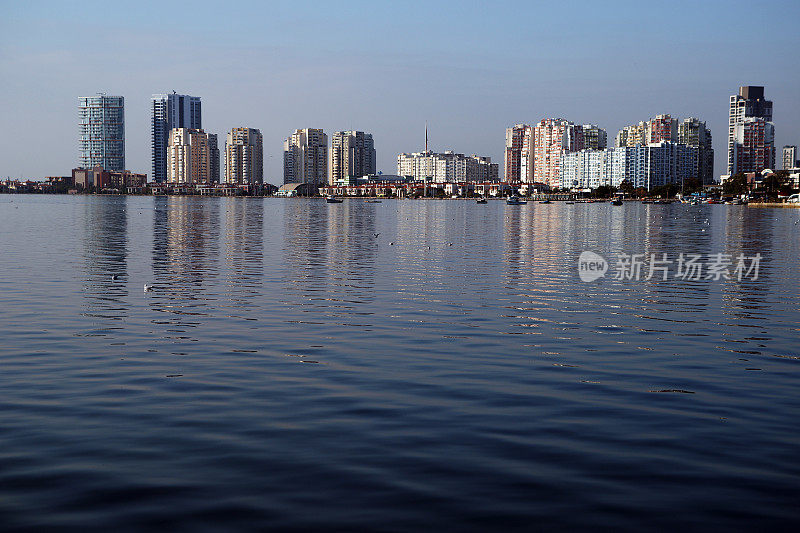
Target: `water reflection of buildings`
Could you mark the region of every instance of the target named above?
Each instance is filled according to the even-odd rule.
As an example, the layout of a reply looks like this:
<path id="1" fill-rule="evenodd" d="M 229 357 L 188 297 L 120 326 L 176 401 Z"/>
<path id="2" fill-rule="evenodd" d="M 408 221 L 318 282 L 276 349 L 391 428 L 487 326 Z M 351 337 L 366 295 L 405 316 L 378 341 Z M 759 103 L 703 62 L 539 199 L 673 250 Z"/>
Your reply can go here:
<path id="1" fill-rule="evenodd" d="M 128 307 L 124 299 L 128 294 L 126 283 L 127 279 L 127 270 L 128 242 L 127 229 L 126 196 L 109 196 L 107 197 L 90 197 L 86 199 L 83 226 L 83 279 L 86 299 L 84 315 L 95 318 L 120 320 L 126 316 Z"/>
<path id="2" fill-rule="evenodd" d="M 205 313 L 212 296 L 207 294 L 212 286 L 218 270 L 217 264 L 219 253 L 219 207 L 217 199 L 199 198 L 179 196 L 156 196 L 154 202 L 152 266 L 157 290 L 148 300 L 152 308 L 161 311 L 186 316 Z M 183 318 L 178 318 L 178 323 L 187 321 Z"/>
<path id="3" fill-rule="evenodd" d="M 566 272 L 565 265 L 565 247 L 569 241 L 568 234 L 570 230 L 569 223 L 565 224 L 563 206 L 559 205 L 537 205 L 531 202 L 523 206 L 503 205 L 504 225 L 503 229 L 504 241 L 502 262 L 504 270 L 503 274 L 505 282 L 508 286 L 537 292 L 557 290 Z"/>
<path id="4" fill-rule="evenodd" d="M 313 201 L 295 201 L 287 203 L 284 214 L 284 239 L 282 250 L 284 258 L 285 278 L 287 282 L 286 288 L 290 290 L 298 289 L 304 292 L 308 291 L 313 292 L 321 290 L 321 285 L 327 281 L 328 256 L 328 203 Z M 338 209 L 346 204 L 335 204 Z"/>
<path id="5" fill-rule="evenodd" d="M 155 197 L 153 237 L 153 268 L 158 282 L 163 282 L 176 287 L 190 285 L 196 288 L 201 287 L 205 277 L 215 275 L 218 252 L 219 224 L 219 207 L 216 199 L 209 199 L 178 196 L 162 197 Z"/>
<path id="6" fill-rule="evenodd" d="M 719 223 L 724 245 L 724 249 L 714 250 L 728 255 L 732 261 L 731 272 L 735 270 L 739 256 L 743 257 L 745 266 L 750 267 L 754 257 L 759 253 L 761 258 L 756 281 L 752 279 L 753 273 L 739 281 L 738 275 L 733 275 L 731 280 L 723 282 L 723 314 L 728 315 L 736 324 L 755 325 L 774 310 L 765 297 L 770 292 L 765 290 L 766 286 L 786 294 L 788 301 L 797 289 L 797 278 L 787 271 L 776 276 L 769 270 L 773 253 L 780 253 L 780 245 L 790 245 L 786 240 L 784 231 L 776 231 L 775 216 L 770 210 L 752 209 L 745 206 L 725 206 L 724 217 Z M 748 342 L 738 337 L 751 336 L 756 332 L 749 328 L 742 331 L 735 328 L 729 328 L 724 335 L 735 337 L 737 342 Z M 771 328 L 764 325 L 764 329 L 759 332 L 760 342 L 771 340 L 765 336 Z M 785 284 L 785 292 L 775 286 Z M 778 262 L 782 264 L 791 264 L 790 260 Z M 778 243 L 779 249 L 772 249 Z"/>
<path id="7" fill-rule="evenodd" d="M 328 211 L 327 274 L 326 282 L 330 293 L 335 298 L 352 302 L 363 302 L 372 299 L 376 264 L 377 237 L 376 239 L 375 205 L 360 201 L 354 201 L 330 206 Z"/>
<path id="8" fill-rule="evenodd" d="M 249 301 L 256 295 L 263 284 L 263 236 L 264 200 L 259 198 L 228 198 L 220 199 L 222 203 L 224 227 L 223 249 L 222 254 L 224 261 L 223 269 L 226 293 L 234 308 L 249 306 Z"/>

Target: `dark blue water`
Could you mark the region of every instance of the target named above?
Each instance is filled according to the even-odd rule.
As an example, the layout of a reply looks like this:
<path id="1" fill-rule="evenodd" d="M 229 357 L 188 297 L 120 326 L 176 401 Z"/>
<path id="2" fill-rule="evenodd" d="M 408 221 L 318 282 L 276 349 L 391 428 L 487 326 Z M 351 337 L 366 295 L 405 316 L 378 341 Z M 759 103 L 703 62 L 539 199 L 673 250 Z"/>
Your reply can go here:
<path id="1" fill-rule="evenodd" d="M 647 529 L 731 530 L 790 529 L 800 521 L 800 210 L 713 205 L 479 205 L 465 201 L 344 201 L 217 198 L 0 196 L 0 530 L 373 530 L 377 531 Z M 583 249 L 611 257 L 618 253 L 725 253 L 763 256 L 758 280 L 646 281 L 603 279 L 589 283 L 579 281 L 576 260 Z"/>

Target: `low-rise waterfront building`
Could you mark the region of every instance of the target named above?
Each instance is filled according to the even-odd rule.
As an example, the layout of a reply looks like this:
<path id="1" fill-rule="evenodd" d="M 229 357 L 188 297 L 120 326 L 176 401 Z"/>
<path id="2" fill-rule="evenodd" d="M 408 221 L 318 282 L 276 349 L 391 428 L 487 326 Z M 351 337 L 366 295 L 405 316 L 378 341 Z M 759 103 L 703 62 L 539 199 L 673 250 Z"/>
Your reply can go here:
<path id="1" fill-rule="evenodd" d="M 497 180 L 499 175 L 499 169 L 497 164 L 491 162 L 491 158 L 474 155 L 467 156 L 451 151 L 440 153 L 429 152 L 403 153 L 398 155 L 397 164 L 397 174 L 419 181 L 428 181 L 436 183 L 490 181 Z"/>
<path id="2" fill-rule="evenodd" d="M 147 185 L 147 175 L 142 173 L 137 173 L 126 170 L 119 171 L 107 170 L 100 165 L 97 165 L 91 169 L 76 168 L 72 170 L 72 182 L 78 188 L 84 190 L 92 188 L 97 191 L 101 191 L 105 189 L 114 189 L 118 191 L 139 192 Z"/>

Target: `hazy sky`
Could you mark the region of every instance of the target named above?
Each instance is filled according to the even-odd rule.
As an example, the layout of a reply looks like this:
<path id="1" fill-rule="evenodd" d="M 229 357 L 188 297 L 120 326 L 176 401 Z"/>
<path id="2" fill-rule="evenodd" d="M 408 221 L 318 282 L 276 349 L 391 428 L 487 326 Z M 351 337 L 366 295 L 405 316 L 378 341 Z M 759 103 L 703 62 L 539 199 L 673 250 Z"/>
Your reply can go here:
<path id="1" fill-rule="evenodd" d="M 491 156 L 502 167 L 505 128 L 516 123 L 534 123 L 546 117 L 562 117 L 578 123 L 596 123 L 608 131 L 610 141 L 621 127 L 663 113 L 706 120 L 713 133 L 716 156 L 715 175 L 724 173 L 728 98 L 741 85 L 764 85 L 773 104 L 777 146 L 800 143 L 800 1 L 534 2 L 378 2 L 262 2 L 139 2 L 119 8 L 116 2 L 49 2 L 0 0 L 0 78 L 2 85 L 0 176 L 41 178 L 50 175 L 68 175 L 78 159 L 77 97 L 102 92 L 126 97 L 126 167 L 150 174 L 149 98 L 154 93 L 174 91 L 203 97 L 203 128 L 223 136 L 232 126 L 260 128 L 264 138 L 265 181 L 282 184 L 282 142 L 295 128 L 318 127 L 327 133 L 354 128 L 374 134 L 379 170 L 395 174 L 397 153 L 423 149 L 425 122 L 429 123 L 430 148 Z"/>

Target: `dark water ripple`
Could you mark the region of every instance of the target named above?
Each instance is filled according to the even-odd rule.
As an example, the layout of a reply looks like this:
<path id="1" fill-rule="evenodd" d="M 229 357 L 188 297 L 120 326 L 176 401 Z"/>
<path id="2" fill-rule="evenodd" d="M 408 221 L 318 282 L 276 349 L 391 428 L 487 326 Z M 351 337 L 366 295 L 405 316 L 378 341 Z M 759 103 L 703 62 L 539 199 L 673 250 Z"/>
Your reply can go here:
<path id="1" fill-rule="evenodd" d="M 794 210 L 761 210 L 733 206 L 583 205 L 397 201 L 374 204 L 351 200 L 335 206 L 312 200 L 27 196 L 0 196 L 0 332 L 0 530 L 328 530 L 353 531 L 656 529 L 788 530 L 798 523 L 800 379 L 799 214 Z M 610 257 L 618 253 L 760 253 L 765 258 L 757 281 L 578 281 L 575 258 L 585 249 Z"/>

